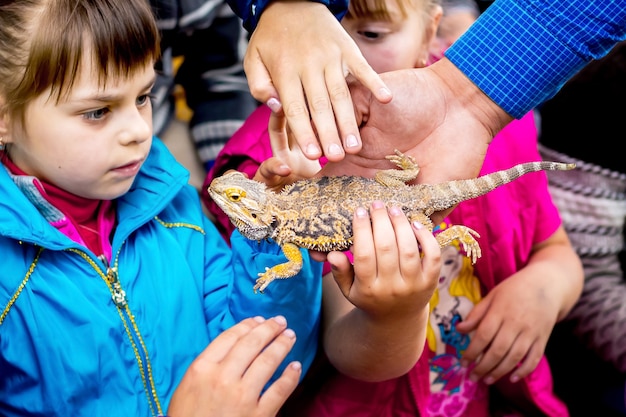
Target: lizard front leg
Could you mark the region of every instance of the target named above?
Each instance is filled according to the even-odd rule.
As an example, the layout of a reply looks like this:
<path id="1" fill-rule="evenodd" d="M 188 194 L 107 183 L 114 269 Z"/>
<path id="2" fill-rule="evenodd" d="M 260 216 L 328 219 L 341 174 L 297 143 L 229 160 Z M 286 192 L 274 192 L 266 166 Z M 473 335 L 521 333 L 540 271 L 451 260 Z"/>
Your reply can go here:
<path id="1" fill-rule="evenodd" d="M 448 246 L 453 240 L 458 239 L 460 242 L 467 256 L 472 259 L 472 264 L 474 264 L 477 259 L 481 257 L 481 249 L 475 238 L 481 236 L 475 231 L 468 227 L 460 225 L 454 225 L 437 234 L 436 239 L 441 247 Z"/>
<path id="2" fill-rule="evenodd" d="M 259 273 L 259 277 L 256 281 L 254 288 L 254 292 L 260 291 L 262 293 L 269 284 L 275 279 L 284 279 L 292 277 L 298 273 L 301 269 L 303 264 L 303 258 L 298 246 L 292 243 L 286 243 L 280 246 L 288 261 L 287 262 L 276 265 L 270 268 L 267 266 L 265 272 Z"/>

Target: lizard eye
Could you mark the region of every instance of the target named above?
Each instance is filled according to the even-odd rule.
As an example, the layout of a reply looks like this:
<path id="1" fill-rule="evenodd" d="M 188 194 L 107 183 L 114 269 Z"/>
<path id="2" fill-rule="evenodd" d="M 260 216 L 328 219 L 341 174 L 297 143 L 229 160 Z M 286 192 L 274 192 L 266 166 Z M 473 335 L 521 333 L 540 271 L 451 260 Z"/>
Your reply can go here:
<path id="1" fill-rule="evenodd" d="M 246 192 L 240 189 L 232 189 L 232 188 L 225 191 L 226 196 L 232 201 L 234 202 L 238 202 L 239 201 L 246 196 Z"/>

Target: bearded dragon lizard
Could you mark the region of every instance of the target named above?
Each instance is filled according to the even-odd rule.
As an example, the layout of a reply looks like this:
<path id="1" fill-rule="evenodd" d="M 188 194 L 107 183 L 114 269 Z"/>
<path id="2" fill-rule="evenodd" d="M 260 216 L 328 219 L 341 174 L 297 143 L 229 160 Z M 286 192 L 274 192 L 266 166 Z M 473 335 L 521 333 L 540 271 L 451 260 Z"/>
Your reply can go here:
<path id="1" fill-rule="evenodd" d="M 547 161 L 523 163 L 506 170 L 499 171 L 473 179 L 451 181 L 438 184 L 406 184 L 417 177 L 419 169 L 414 159 L 396 150 L 395 154 L 386 157 L 399 168 L 378 171 L 374 179 L 355 176 L 339 176 L 312 178 L 295 182 L 277 193 L 267 188 L 265 184 L 249 179 L 241 173 L 232 171 L 214 179 L 207 189 L 211 197 L 225 213 L 242 235 L 251 240 L 273 239 L 281 248 L 288 261 L 271 267 L 260 273 L 253 290 L 262 292 L 274 279 L 292 277 L 300 271 L 302 264 L 301 248 L 325 252 L 348 249 L 353 243 L 352 223 L 354 211 L 359 207 L 368 208 L 373 200 L 383 201 L 387 207 L 399 206 L 411 221 L 418 221 L 432 232 L 434 225 L 429 216 L 435 212 L 448 209 L 463 201 L 483 195 L 530 172 L 546 170 L 572 170 L 576 165 Z M 474 264 L 481 255 L 481 249 L 475 237 L 480 237 L 477 232 L 463 225 L 453 225 L 435 236 L 441 248 L 458 239 Z"/>

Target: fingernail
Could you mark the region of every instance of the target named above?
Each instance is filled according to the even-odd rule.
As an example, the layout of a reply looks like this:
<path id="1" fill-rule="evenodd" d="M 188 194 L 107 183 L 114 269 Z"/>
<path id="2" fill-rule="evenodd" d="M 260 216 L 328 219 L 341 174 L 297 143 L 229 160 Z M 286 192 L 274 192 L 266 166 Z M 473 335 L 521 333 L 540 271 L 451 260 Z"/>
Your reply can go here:
<path id="1" fill-rule="evenodd" d="M 517 375 L 512 375 L 510 378 L 510 382 L 513 383 L 515 383 L 519 381 L 520 379 L 521 378 Z"/>
<path id="2" fill-rule="evenodd" d="M 389 210 L 390 215 L 395 216 L 393 217 L 403 215 L 403 211 L 398 207 L 394 206 L 395 207 L 391 207 Z"/>
<path id="3" fill-rule="evenodd" d="M 329 146 L 329 154 L 333 155 L 337 155 L 342 154 L 343 151 L 342 148 L 338 145 L 334 143 Z"/>
<path id="4" fill-rule="evenodd" d="M 358 207 L 356 210 L 356 216 L 360 218 L 363 218 L 367 216 L 367 211 L 366 209 L 362 207 Z"/>
<path id="5" fill-rule="evenodd" d="M 346 138 L 346 147 L 349 148 L 355 147 L 358 146 L 358 141 L 355 135 L 348 135 Z"/>
<path id="6" fill-rule="evenodd" d="M 379 90 L 381 96 L 384 96 L 388 98 L 393 96 L 391 92 L 388 88 L 384 87 Z"/>
<path id="7" fill-rule="evenodd" d="M 275 98 L 270 98 L 266 103 L 267 106 L 275 113 L 280 111 L 282 107 L 282 106 L 279 100 Z"/>
<path id="8" fill-rule="evenodd" d="M 256 322 L 261 323 L 265 321 L 266 320 L 262 317 L 260 316 L 256 316 L 252 318 L 256 321 Z"/>
<path id="9" fill-rule="evenodd" d="M 494 383 L 495 382 L 493 377 L 488 377 L 484 379 L 484 383 L 488 385 L 490 385 Z"/>
<path id="10" fill-rule="evenodd" d="M 286 325 L 287 322 L 285 317 L 281 315 L 280 315 L 273 317 L 273 320 L 282 325 Z"/>
<path id="11" fill-rule="evenodd" d="M 300 362 L 296 361 L 292 362 L 289 365 L 292 369 L 298 371 L 302 369 L 302 366 Z"/>
<path id="12" fill-rule="evenodd" d="M 312 155 L 317 154 L 319 153 L 319 149 L 316 145 L 312 144 L 310 144 L 306 146 L 306 153 Z"/>
<path id="13" fill-rule="evenodd" d="M 424 226 L 420 222 L 416 221 L 415 220 L 412 224 L 415 229 L 418 230 L 422 229 Z"/>
<path id="14" fill-rule="evenodd" d="M 283 331 L 283 335 L 284 335 L 292 339 L 296 337 L 296 336 L 295 332 L 291 329 L 288 328 Z"/>
<path id="15" fill-rule="evenodd" d="M 372 207 L 375 209 L 379 209 L 384 207 L 384 203 L 381 201 L 376 200 L 378 201 L 372 201 Z"/>

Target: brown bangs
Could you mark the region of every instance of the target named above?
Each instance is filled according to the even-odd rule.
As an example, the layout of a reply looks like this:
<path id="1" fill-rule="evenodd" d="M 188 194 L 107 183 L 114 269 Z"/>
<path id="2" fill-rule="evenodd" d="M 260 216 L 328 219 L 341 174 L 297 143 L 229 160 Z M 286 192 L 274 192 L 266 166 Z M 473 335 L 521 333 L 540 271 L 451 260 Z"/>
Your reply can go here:
<path id="1" fill-rule="evenodd" d="M 159 33 L 150 6 L 146 0 L 50 0 L 45 9 L 38 17 L 38 27 L 34 28 L 30 57 L 22 83 L 24 87 L 29 86 L 30 96 L 34 97 L 51 88 L 51 96 L 58 101 L 71 90 L 74 81 L 78 74 L 83 53 L 91 53 L 94 66 L 98 71 L 99 83 L 104 87 L 108 77 L 129 77 L 133 69 L 155 61 L 159 55 Z"/>
<path id="2" fill-rule="evenodd" d="M 389 21 L 391 19 L 386 4 L 386 0 L 350 0 L 347 15 L 350 18 L 364 18 L 377 19 Z M 407 13 L 405 7 L 404 0 L 396 0 L 403 16 L 406 17 Z"/>

